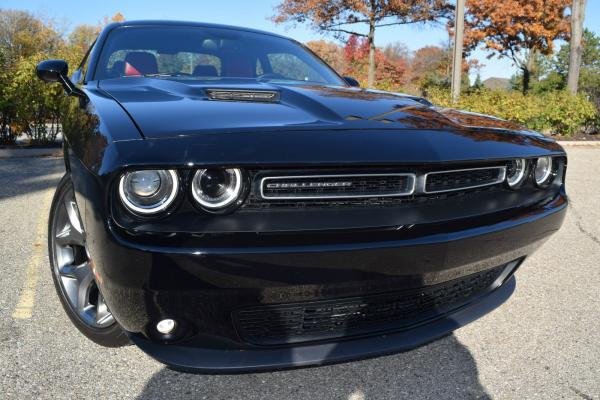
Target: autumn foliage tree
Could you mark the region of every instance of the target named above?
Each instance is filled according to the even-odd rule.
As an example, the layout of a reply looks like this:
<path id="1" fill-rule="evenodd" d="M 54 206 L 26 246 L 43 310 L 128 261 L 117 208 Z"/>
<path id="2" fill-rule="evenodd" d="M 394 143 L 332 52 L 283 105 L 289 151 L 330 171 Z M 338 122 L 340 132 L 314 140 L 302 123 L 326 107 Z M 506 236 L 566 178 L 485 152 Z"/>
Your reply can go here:
<path id="1" fill-rule="evenodd" d="M 391 90 L 405 85 L 408 80 L 409 60 L 400 53 L 389 54 L 390 48 L 387 54 L 380 49 L 375 49 L 375 80 L 378 82 L 377 87 L 381 89 Z M 368 75 L 369 64 L 367 60 L 370 50 L 370 46 L 367 39 L 352 34 L 347 41 L 343 49 L 344 59 L 346 63 L 346 67 L 342 74 L 355 77 L 360 80 L 360 78 Z"/>
<path id="2" fill-rule="evenodd" d="M 375 34 L 377 28 L 395 25 L 433 21 L 448 16 L 451 6 L 447 0 L 284 0 L 275 8 L 276 14 L 272 19 L 277 23 L 292 22 L 299 23 L 310 22 L 317 30 L 332 33 L 339 36 L 352 35 L 365 38 L 368 45 L 368 76 L 367 85 L 373 88 L 376 71 L 376 57 Z M 366 32 L 359 31 L 361 25 L 368 28 Z"/>
<path id="3" fill-rule="evenodd" d="M 467 5 L 465 27 L 465 47 L 468 53 L 481 45 L 486 49 L 492 51 L 491 58 L 495 55 L 512 59 L 516 66 L 522 70 L 523 92 L 528 92 L 530 85 L 530 78 L 536 66 L 535 61 L 538 54 L 547 55 L 552 54 L 554 47 L 554 40 L 567 38 L 569 31 L 569 21 L 564 12 L 570 6 L 571 0 L 467 0 Z"/>
<path id="4" fill-rule="evenodd" d="M 18 134 L 26 133 L 31 142 L 43 143 L 54 140 L 59 132 L 62 113 L 68 101 L 59 85 L 45 85 L 35 76 L 35 66 L 39 61 L 49 58 L 60 58 L 68 61 L 72 71 L 78 64 L 104 24 L 124 19 L 120 12 L 111 18 L 107 18 L 97 25 L 78 25 L 66 36 L 56 29 L 51 21 L 44 21 L 25 11 L 0 9 L 0 143 L 14 143 Z"/>
<path id="5" fill-rule="evenodd" d="M 335 43 L 329 41 L 323 40 L 307 41 L 306 46 L 308 47 L 321 58 L 329 65 L 335 69 L 339 73 L 344 73 L 347 67 L 343 53 L 343 49 Z"/>

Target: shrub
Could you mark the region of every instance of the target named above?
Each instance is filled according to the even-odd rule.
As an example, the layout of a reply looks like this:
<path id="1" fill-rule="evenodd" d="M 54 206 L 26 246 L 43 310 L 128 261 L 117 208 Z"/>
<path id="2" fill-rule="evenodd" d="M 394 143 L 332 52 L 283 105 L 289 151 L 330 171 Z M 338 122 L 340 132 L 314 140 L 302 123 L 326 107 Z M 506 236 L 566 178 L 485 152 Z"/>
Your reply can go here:
<path id="1" fill-rule="evenodd" d="M 35 69 L 36 63 L 44 58 L 41 54 L 27 58 L 23 58 L 18 61 L 12 71 L 11 83 L 5 89 L 5 96 L 14 107 L 13 125 L 14 131 L 24 133 L 29 137 L 30 143 L 41 144 L 55 141 L 59 130 L 59 123 L 61 116 L 61 111 L 69 100 L 64 96 L 63 89 L 58 85 L 48 85 L 36 78 Z"/>
<path id="2" fill-rule="evenodd" d="M 444 107 L 451 107 L 479 113 L 491 115 L 516 122 L 530 129 L 549 134 L 571 135 L 582 132 L 586 132 L 597 125 L 600 117 L 597 108 L 583 96 L 574 96 L 564 91 L 553 91 L 532 95 L 524 95 L 520 92 L 512 91 L 481 90 L 464 93 L 457 104 L 452 103 L 449 92 L 444 90 L 431 90 L 428 94 L 428 99 L 435 104 Z"/>

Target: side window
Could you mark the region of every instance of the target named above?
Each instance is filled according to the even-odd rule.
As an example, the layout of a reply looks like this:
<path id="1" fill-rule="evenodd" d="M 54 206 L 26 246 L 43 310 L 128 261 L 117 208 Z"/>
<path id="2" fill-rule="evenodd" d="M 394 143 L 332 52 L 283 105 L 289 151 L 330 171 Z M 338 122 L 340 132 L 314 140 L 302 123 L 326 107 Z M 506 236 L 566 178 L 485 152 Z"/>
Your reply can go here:
<path id="1" fill-rule="evenodd" d="M 272 53 L 267 56 L 271 66 L 272 72 L 280 75 L 287 79 L 302 81 L 323 82 L 323 78 L 318 74 L 307 64 L 295 55 L 288 53 Z"/>

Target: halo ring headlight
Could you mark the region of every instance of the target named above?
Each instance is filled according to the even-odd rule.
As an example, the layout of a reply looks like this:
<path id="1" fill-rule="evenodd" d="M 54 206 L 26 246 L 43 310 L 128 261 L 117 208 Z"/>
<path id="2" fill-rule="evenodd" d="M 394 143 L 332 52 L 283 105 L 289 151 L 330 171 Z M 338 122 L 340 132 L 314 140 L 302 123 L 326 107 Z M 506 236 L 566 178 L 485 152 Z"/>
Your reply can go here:
<path id="1" fill-rule="evenodd" d="M 525 159 L 517 159 L 511 161 L 508 166 L 507 171 L 507 183 L 509 187 L 514 189 L 519 187 L 525 180 L 526 176 L 527 163 Z"/>
<path id="2" fill-rule="evenodd" d="M 179 188 L 179 180 L 175 170 L 139 170 L 124 173 L 119 180 L 119 195 L 121 201 L 127 209 L 137 214 L 146 215 L 152 215 L 163 211 L 169 207 L 176 198 Z"/>
<path id="3" fill-rule="evenodd" d="M 551 178 L 553 170 L 553 161 L 552 157 L 546 156 L 545 157 L 541 157 L 536 160 L 534 171 L 534 178 L 535 182 L 538 187 L 542 187 L 548 184 Z"/>
<path id="4" fill-rule="evenodd" d="M 223 209 L 233 204 L 239 199 L 242 192 L 242 174 L 240 169 L 236 168 L 211 168 L 209 169 L 201 169 L 197 170 L 192 179 L 191 191 L 194 198 L 199 205 L 204 208 L 210 210 L 216 210 Z"/>

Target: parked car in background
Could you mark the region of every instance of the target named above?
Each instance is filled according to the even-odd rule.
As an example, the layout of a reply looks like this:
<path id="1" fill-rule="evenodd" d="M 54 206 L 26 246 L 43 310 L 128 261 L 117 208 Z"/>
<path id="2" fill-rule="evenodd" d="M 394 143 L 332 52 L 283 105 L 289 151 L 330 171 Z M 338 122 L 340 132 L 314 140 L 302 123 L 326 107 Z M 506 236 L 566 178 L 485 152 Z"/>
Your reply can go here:
<path id="1" fill-rule="evenodd" d="M 344 361 L 407 350 L 441 337 L 491 311 L 509 297 L 515 286 L 515 271 L 562 223 L 568 206 L 564 183 L 567 160 L 564 150 L 551 139 L 497 118 L 435 107 L 423 98 L 358 88 L 354 79 L 341 77 L 300 43 L 283 37 L 249 29 L 200 23 L 141 21 L 107 25 L 70 79 L 66 62 L 52 59 L 38 64 L 37 75 L 45 81 L 61 83 L 72 98 L 63 123 L 66 173 L 53 200 L 49 228 L 49 251 L 55 285 L 67 314 L 82 333 L 103 346 L 120 346 L 132 342 L 158 360 L 176 368 L 207 372 L 238 372 L 278 369 Z"/>

